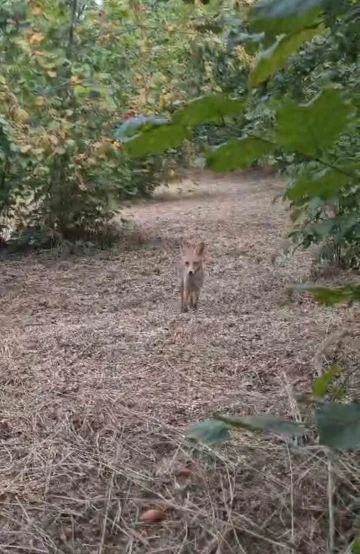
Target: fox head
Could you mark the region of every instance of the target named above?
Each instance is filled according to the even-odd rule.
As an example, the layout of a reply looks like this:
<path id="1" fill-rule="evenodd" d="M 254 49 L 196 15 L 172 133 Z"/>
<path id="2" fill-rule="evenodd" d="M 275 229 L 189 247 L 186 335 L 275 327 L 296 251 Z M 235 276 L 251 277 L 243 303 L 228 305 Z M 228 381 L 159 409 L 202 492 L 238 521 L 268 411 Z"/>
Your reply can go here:
<path id="1" fill-rule="evenodd" d="M 183 250 L 182 257 L 182 266 L 186 273 L 190 276 L 196 273 L 200 269 L 202 268 L 204 258 L 205 244 L 204 242 L 200 242 L 195 248 L 187 247 Z"/>

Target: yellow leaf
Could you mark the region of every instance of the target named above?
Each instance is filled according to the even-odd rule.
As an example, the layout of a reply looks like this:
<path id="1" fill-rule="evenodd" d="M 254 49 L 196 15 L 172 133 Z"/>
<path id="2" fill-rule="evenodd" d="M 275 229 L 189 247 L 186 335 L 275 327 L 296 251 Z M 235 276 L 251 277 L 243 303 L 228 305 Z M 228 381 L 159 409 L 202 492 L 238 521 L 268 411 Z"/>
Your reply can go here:
<path id="1" fill-rule="evenodd" d="M 29 114 L 23 109 L 22 108 L 18 108 L 13 111 L 14 119 L 22 123 L 26 122 L 29 118 Z"/>
<path id="2" fill-rule="evenodd" d="M 30 44 L 36 44 L 41 42 L 44 40 L 45 36 L 43 33 L 39 32 L 36 32 L 30 36 L 29 41 Z"/>
<path id="3" fill-rule="evenodd" d="M 37 6 L 38 7 L 35 7 L 31 10 L 31 14 L 35 16 L 42 15 L 43 13 L 43 11 L 41 7 Z"/>
<path id="4" fill-rule="evenodd" d="M 25 145 L 20 148 L 20 152 L 23 154 L 25 154 L 29 152 L 32 148 L 32 146 L 28 144 L 29 145 Z"/>
<path id="5" fill-rule="evenodd" d="M 48 71 L 47 73 L 49 77 L 53 78 L 57 76 L 57 72 L 54 70 L 50 70 L 52 71 Z"/>
<path id="6" fill-rule="evenodd" d="M 46 56 L 46 53 L 38 50 L 34 50 L 36 51 L 33 51 L 31 55 L 36 58 L 41 57 L 39 58 Z"/>
<path id="7" fill-rule="evenodd" d="M 42 106 L 46 103 L 46 99 L 44 97 L 40 96 L 37 96 L 35 100 L 35 104 L 38 106 Z"/>
<path id="8" fill-rule="evenodd" d="M 50 135 L 49 137 L 49 141 L 55 146 L 57 146 L 59 142 L 58 138 L 54 135 Z"/>

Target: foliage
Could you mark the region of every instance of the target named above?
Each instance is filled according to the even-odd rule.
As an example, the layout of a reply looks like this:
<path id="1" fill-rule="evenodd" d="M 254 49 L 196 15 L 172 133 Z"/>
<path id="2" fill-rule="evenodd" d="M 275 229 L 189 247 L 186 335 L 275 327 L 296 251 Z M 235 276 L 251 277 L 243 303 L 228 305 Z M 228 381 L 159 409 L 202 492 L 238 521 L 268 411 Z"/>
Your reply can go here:
<path id="1" fill-rule="evenodd" d="M 268 431 L 279 435 L 296 436 L 304 435 L 307 431 L 303 425 L 271 415 L 247 417 L 224 416 L 215 414 L 214 419 L 198 423 L 190 427 L 189 436 L 207 444 L 221 444 L 230 440 L 229 428 L 242 429 L 253 431 Z M 318 406 L 315 412 L 319 441 L 321 445 L 333 448 L 347 450 L 358 449 L 360 445 L 360 405 L 356 403 L 342 404 L 329 402 Z"/>
<path id="2" fill-rule="evenodd" d="M 189 147 L 176 147 L 186 137 L 186 133 L 172 141 L 173 148 L 164 155 L 148 154 L 143 144 L 143 160 L 131 159 L 122 147 L 129 130 L 136 133 L 135 120 L 140 128 L 148 120 L 153 123 L 166 119 L 173 104 L 192 98 L 198 90 L 210 91 L 214 86 L 211 68 L 198 68 L 203 61 L 197 49 L 205 48 L 210 38 L 199 32 L 196 18 L 204 9 L 185 5 L 179 0 L 172 0 L 170 5 L 147 3 L 108 1 L 100 9 L 95 1 L 7 0 L 0 9 L 0 230 L 2 239 L 21 245 L 30 244 L 44 246 L 62 239 L 94 238 L 103 232 L 119 204 L 124 198 L 150 195 L 154 189 L 169 173 L 169 167 L 176 167 L 178 160 L 186 163 Z M 224 39 L 218 46 L 219 51 L 226 49 Z M 165 138 L 167 130 L 159 129 L 161 139 Z"/>
<path id="3" fill-rule="evenodd" d="M 243 169 L 250 166 L 252 162 L 256 161 L 262 156 L 266 155 L 274 149 L 272 144 L 257 137 L 245 137 L 243 138 L 230 140 L 225 144 L 218 147 L 209 153 L 206 158 L 208 167 L 219 172 L 225 172 L 230 170 Z"/>
<path id="4" fill-rule="evenodd" d="M 330 386 L 333 382 L 339 375 L 341 371 L 338 366 L 332 366 L 323 374 L 314 381 L 312 388 L 312 393 L 315 398 L 323 398 L 328 391 Z"/>
<path id="5" fill-rule="evenodd" d="M 289 238 L 302 248 L 321 243 L 320 257 L 339 264 L 356 267 L 360 264 L 359 229 L 360 196 L 358 182 L 359 156 L 357 83 L 360 75 L 357 61 L 360 9 L 353 2 L 268 0 L 254 4 L 248 18 L 244 4 L 185 5 L 179 0 L 158 4 L 106 2 L 100 11 L 95 2 L 48 0 L 7 0 L 0 14 L 2 23 L 0 41 L 6 48 L 2 49 L 0 130 L 1 166 L 0 214 L 3 229 L 10 219 L 14 229 L 44 228 L 51 237 L 76 236 L 83 231 L 98 231 L 124 198 L 150 194 L 177 160 L 185 161 L 189 149 L 181 146 L 184 141 L 216 146 L 207 155 L 207 165 L 216 171 L 235 170 L 267 160 L 278 163 L 291 177 L 291 184 L 284 196 L 292 205 L 294 228 Z"/>
<path id="6" fill-rule="evenodd" d="M 238 429 L 243 429 L 253 431 L 269 431 L 280 435 L 299 436 L 304 435 L 305 429 L 302 425 L 289 421 L 285 420 L 273 415 L 245 417 L 233 417 L 216 415 L 217 419 L 225 424 Z"/>
<path id="7" fill-rule="evenodd" d="M 220 444 L 225 443 L 229 440 L 230 436 L 228 429 L 221 421 L 211 420 L 206 420 L 194 424 L 189 427 L 187 434 L 189 438 L 194 440 L 201 441 L 209 445 L 214 444 Z"/>
<path id="8" fill-rule="evenodd" d="M 274 160 L 291 176 L 290 184 L 283 197 L 290 202 L 294 227 L 289 239 L 297 246 L 308 248 L 316 243 L 322 246 L 318 257 L 338 265 L 360 267 L 360 250 L 359 125 L 359 101 L 357 85 L 360 75 L 357 53 L 360 45 L 359 21 L 360 11 L 356 3 L 313 0 L 305 1 L 269 0 L 256 3 L 251 10 L 248 22 L 233 18 L 232 23 L 227 22 L 229 50 L 233 53 L 240 46 L 253 54 L 257 47 L 262 46 L 255 59 L 251 57 L 247 71 L 234 71 L 223 88 L 232 104 L 237 96 L 241 103 L 231 119 L 217 122 L 216 135 L 223 143 L 210 139 L 216 150 L 207 153 L 207 166 L 217 171 L 230 171 L 249 166 L 266 158 Z M 196 108 L 199 120 L 193 117 L 182 124 L 192 128 L 193 136 L 200 136 L 209 144 L 209 128 L 206 132 L 193 129 L 202 123 L 200 114 L 214 101 L 215 96 L 208 96 L 192 103 L 192 114 Z M 174 125 L 177 117 L 176 112 L 168 126 Z M 179 132 L 176 125 L 172 132 Z M 151 141 L 151 132 L 146 138 Z M 237 73 L 237 81 L 232 77 Z"/>
<path id="9" fill-rule="evenodd" d="M 274 73 L 278 70 L 286 66 L 290 55 L 294 54 L 300 47 L 303 43 L 307 41 L 317 34 L 317 28 L 313 29 L 306 29 L 296 34 L 287 35 L 283 35 L 278 38 L 275 43 L 265 50 L 261 51 L 256 61 L 255 67 L 251 73 L 249 81 L 249 86 L 252 88 L 266 81 Z"/>
<path id="10" fill-rule="evenodd" d="M 300 31 L 313 25 L 316 18 L 321 14 L 323 3 L 321 0 L 265 0 L 267 1 L 258 2 L 254 7 L 250 15 L 253 29 L 258 32 L 265 31 L 271 38 L 281 34 L 292 34 Z"/>
<path id="11" fill-rule="evenodd" d="M 309 293 L 319 302 L 326 305 L 331 306 L 341 303 L 352 304 L 355 302 L 360 302 L 360 285 L 350 285 L 334 288 L 321 287 L 308 285 L 295 285 L 289 290 L 305 291 Z"/>
<path id="12" fill-rule="evenodd" d="M 358 449 L 360 446 L 360 405 L 356 403 L 346 405 L 333 403 L 334 404 L 324 404 L 317 409 L 316 416 L 320 443 L 329 447 L 340 449 Z"/>

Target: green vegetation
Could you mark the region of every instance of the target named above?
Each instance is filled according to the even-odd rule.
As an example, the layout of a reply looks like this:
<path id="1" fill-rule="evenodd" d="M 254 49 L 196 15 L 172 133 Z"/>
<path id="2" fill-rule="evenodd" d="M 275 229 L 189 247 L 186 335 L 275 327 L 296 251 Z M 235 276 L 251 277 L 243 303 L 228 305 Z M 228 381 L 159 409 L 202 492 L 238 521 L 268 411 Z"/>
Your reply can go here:
<path id="1" fill-rule="evenodd" d="M 162 144 L 164 152 L 172 137 L 189 136 L 190 127 L 196 138 L 198 131 L 196 127 L 216 121 L 217 127 L 211 130 L 220 140 L 207 140 L 208 144 L 221 143 L 206 153 L 207 166 L 216 171 L 230 171 L 245 168 L 256 162 L 269 161 L 276 164 L 291 180 L 283 197 L 290 202 L 294 227 L 289 237 L 295 246 L 307 248 L 314 244 L 321 245 L 319 256 L 321 260 L 346 267 L 359 268 L 359 241 L 360 237 L 358 113 L 359 101 L 357 84 L 359 80 L 359 5 L 355 2 L 260 2 L 251 11 L 245 26 L 242 20 L 237 36 L 232 28 L 230 45 L 241 43 L 246 51 L 253 53 L 255 44 L 259 50 L 251 69 L 243 68 L 229 77 L 227 85 L 223 84 L 222 110 L 218 109 L 219 95 L 205 98 L 194 103 L 175 115 L 167 125 L 166 140 Z M 144 155 L 140 149 L 141 134 L 126 145 L 131 154 Z M 148 129 L 146 133 L 147 154 L 151 153 L 155 132 Z M 156 141 L 156 152 L 160 151 L 161 139 Z M 240 106 L 236 112 L 236 100 Z"/>
<path id="2" fill-rule="evenodd" d="M 197 15 L 203 11 L 178 1 L 167 4 L 109 1 L 100 9 L 96 2 L 79 0 L 7 0 L 0 8 L 0 229 L 2 242 L 18 246 L 51 246 L 62 240 L 95 239 L 109 237 L 109 222 L 122 200 L 138 196 L 148 196 L 161 181 L 165 181 L 180 161 L 183 166 L 188 157 L 186 146 L 159 156 L 154 153 L 139 161 L 130 159 L 122 144 L 120 127 L 128 118 L 150 116 L 160 110 L 167 117 L 175 104 L 193 98 L 202 90 L 211 92 L 216 89 L 208 63 L 202 54 L 210 37 L 199 38 Z M 160 137 L 166 140 L 167 130 L 159 129 Z M 185 134 L 174 141 L 174 148 L 185 138 Z"/>
<path id="3" fill-rule="evenodd" d="M 96 3 L 77 0 L 64 2 L 8 0 L 1 8 L 1 57 L 0 90 L 1 107 L 0 226 L 2 241 L 20 245 L 53 244 L 59 241 L 106 236 L 112 216 L 123 199 L 150 195 L 159 182 L 165 182 L 178 166 L 185 166 L 194 152 L 207 147 L 206 166 L 216 171 L 232 171 L 267 161 L 276 166 L 291 179 L 283 197 L 290 202 L 294 226 L 289 238 L 295 247 L 307 248 L 318 243 L 320 260 L 347 267 L 359 268 L 359 224 L 358 63 L 360 10 L 357 2 L 303 2 L 277 1 L 256 3 L 251 10 L 247 3 L 194 5 L 178 1 L 151 3 L 109 1 L 100 8 Z"/>

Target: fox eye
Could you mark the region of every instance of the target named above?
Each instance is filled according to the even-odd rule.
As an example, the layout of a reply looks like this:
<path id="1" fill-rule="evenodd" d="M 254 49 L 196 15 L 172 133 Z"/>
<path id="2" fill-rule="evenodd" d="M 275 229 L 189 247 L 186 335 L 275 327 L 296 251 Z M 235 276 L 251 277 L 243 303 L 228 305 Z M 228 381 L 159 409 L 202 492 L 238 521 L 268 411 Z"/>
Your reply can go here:
<path id="1" fill-rule="evenodd" d="M 188 266 L 189 264 L 189 262 L 187 261 L 185 261 L 185 265 Z"/>

